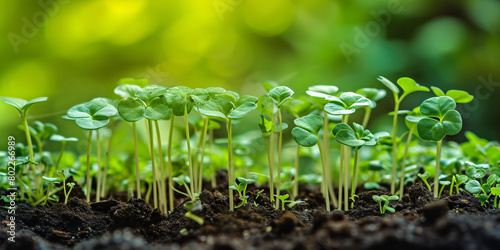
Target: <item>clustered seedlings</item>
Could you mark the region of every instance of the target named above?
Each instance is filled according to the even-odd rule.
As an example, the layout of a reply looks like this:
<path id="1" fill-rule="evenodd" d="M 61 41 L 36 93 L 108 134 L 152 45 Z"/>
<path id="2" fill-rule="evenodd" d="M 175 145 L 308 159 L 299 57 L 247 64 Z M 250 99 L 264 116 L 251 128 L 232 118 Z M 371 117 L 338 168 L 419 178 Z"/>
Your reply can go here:
<path id="1" fill-rule="evenodd" d="M 395 212 L 395 209 L 389 206 L 390 205 L 390 201 L 395 201 L 399 199 L 399 197 L 397 196 L 393 196 L 383 195 L 379 196 L 377 195 L 373 195 L 372 197 L 374 201 L 376 201 L 379 205 L 380 212 L 381 214 L 385 214 L 386 211 L 393 213 Z M 384 203 L 383 205 L 381 204 Z"/>
<path id="2" fill-rule="evenodd" d="M 238 208 L 246 204 L 249 197 L 249 196 L 246 195 L 246 190 L 249 184 L 255 183 L 255 180 L 253 179 L 247 179 L 240 177 L 236 177 L 237 181 L 234 182 L 234 185 L 230 186 L 229 188 L 238 192 L 241 203 L 237 206 L 234 208 Z"/>

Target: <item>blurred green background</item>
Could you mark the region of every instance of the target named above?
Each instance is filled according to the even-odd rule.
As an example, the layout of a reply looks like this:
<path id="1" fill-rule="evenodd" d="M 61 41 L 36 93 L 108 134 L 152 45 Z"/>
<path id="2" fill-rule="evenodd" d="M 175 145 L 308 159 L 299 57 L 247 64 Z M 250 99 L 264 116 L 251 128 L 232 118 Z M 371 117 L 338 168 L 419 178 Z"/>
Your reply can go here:
<path id="1" fill-rule="evenodd" d="M 498 128 L 500 99 L 497 94 L 500 89 L 500 2 L 492 0 L 460 1 L 409 1 L 356 0 L 350 1 L 318 0 L 185 0 L 181 1 L 127 0 L 27 0 L 13 1 L 1 0 L 0 30 L 3 37 L 0 41 L 0 95 L 29 99 L 47 95 L 50 101 L 35 106 L 31 112 L 33 118 L 58 125 L 62 135 L 83 137 L 84 133 L 72 122 L 59 118 L 72 106 L 99 96 L 116 98 L 112 91 L 121 77 L 148 78 L 152 83 L 167 86 L 182 85 L 192 87 L 220 86 L 243 94 L 259 95 L 265 92 L 260 82 L 271 80 L 295 89 L 297 96 L 304 95 L 308 85 L 329 84 L 338 86 L 341 91 L 353 91 L 362 87 L 385 88 L 376 79 L 380 74 L 395 82 L 400 76 L 407 76 L 426 86 L 437 86 L 443 89 L 463 89 L 476 96 L 475 102 L 458 107 L 464 118 L 464 130 L 453 139 L 461 141 L 465 130 L 472 130 L 481 137 L 497 141 L 500 135 Z M 1 103 L 0 108 L 1 119 L 0 128 L 1 139 L 13 134 L 25 139 L 15 126 L 21 122 L 14 108 Z M 385 114 L 393 108 L 392 93 L 374 111 L 376 119 L 372 124 L 378 130 L 391 128 L 381 124 L 391 119 Z M 402 108 L 411 109 L 433 94 L 423 93 L 410 96 L 402 103 Z M 255 122 L 238 124 L 256 129 L 259 125 Z"/>

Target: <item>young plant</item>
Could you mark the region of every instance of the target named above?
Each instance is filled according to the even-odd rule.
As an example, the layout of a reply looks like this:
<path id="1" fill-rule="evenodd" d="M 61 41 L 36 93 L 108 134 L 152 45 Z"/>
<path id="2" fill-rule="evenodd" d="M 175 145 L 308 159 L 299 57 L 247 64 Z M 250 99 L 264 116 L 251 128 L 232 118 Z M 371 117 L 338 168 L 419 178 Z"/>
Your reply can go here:
<path id="1" fill-rule="evenodd" d="M 284 128 L 282 120 L 281 108 L 287 101 L 291 99 L 291 98 L 294 93 L 294 91 L 289 88 L 285 86 L 277 86 L 269 91 L 269 95 L 272 99 L 277 108 L 278 116 L 279 127 L 278 148 L 277 168 L 276 189 L 276 193 L 280 196 L 281 180 L 281 154 L 282 148 L 283 132 Z M 276 201 L 276 208 L 279 208 L 279 203 L 280 202 Z"/>
<path id="2" fill-rule="evenodd" d="M 172 184 L 172 189 L 177 192 L 188 197 L 191 201 L 195 201 L 198 200 L 199 194 L 200 193 L 196 193 L 192 192 L 192 191 L 188 185 L 191 181 L 188 175 L 181 175 L 177 177 L 174 177 L 173 180 L 174 181 L 181 186 L 183 186 L 186 190 L 186 192 L 183 192 L 173 187 L 173 185 Z"/>
<path id="3" fill-rule="evenodd" d="M 99 129 L 105 126 L 109 123 L 111 117 L 116 115 L 117 111 L 115 107 L 102 101 L 103 100 L 95 99 L 91 101 L 81 104 L 74 106 L 68 110 L 67 115 L 70 119 L 74 120 L 77 125 L 81 128 L 89 131 L 88 139 L 87 152 L 87 172 L 86 176 L 87 190 L 87 202 L 90 202 L 91 187 L 90 170 L 90 154 L 92 135 L 92 133 L 95 129 L 97 135 Z M 100 190 L 98 190 L 96 194 L 96 201 L 100 201 Z M 98 166 L 99 171 L 97 175 L 100 175 L 100 166 Z M 99 141 L 96 142 L 99 144 Z"/>
<path id="4" fill-rule="evenodd" d="M 377 195 L 373 195 L 372 197 L 374 201 L 376 201 L 379 205 L 380 212 L 381 214 L 385 214 L 386 211 L 393 213 L 395 212 L 395 209 L 389 206 L 390 201 L 394 201 L 399 199 L 399 197 L 397 196 L 391 196 L 383 195 L 379 196 Z M 383 206 L 382 203 L 382 202 L 384 202 Z"/>
<path id="5" fill-rule="evenodd" d="M 63 187 L 65 198 L 64 204 L 67 204 L 68 199 L 71 192 L 75 185 L 75 183 L 74 182 L 70 182 L 66 183 L 66 178 L 64 172 L 64 170 L 63 170 L 59 172 L 56 172 L 59 179 L 62 179 L 63 183 Z M 66 185 L 69 189 L 68 191 L 66 187 Z"/>
<path id="6" fill-rule="evenodd" d="M 421 179 L 425 184 L 429 190 L 430 191 L 432 192 L 432 190 L 430 186 L 427 181 L 427 180 L 430 176 L 430 173 L 429 172 L 425 172 L 422 174 L 418 174 L 418 177 L 421 178 Z"/>
<path id="7" fill-rule="evenodd" d="M 334 128 L 332 132 L 338 142 L 344 145 L 354 148 L 354 166 L 352 178 L 351 195 L 352 199 L 354 199 L 357 185 L 358 174 L 359 170 L 359 149 L 363 146 L 372 146 L 376 145 L 379 139 L 378 137 L 373 135 L 369 130 L 365 130 L 362 126 L 354 122 L 352 128 L 348 125 L 344 123 L 337 124 Z M 388 132 L 383 134 L 380 134 L 380 136 L 389 136 Z"/>
<path id="8" fill-rule="evenodd" d="M 67 138 L 61 135 L 55 134 L 50 137 L 51 142 L 52 141 L 56 141 L 61 142 L 62 146 L 61 145 L 61 150 L 57 159 L 57 161 L 55 167 L 55 173 L 57 173 L 60 162 L 64 153 L 65 147 L 67 142 L 77 142 L 78 140 L 78 138 L 73 137 L 69 137 Z"/>
<path id="9" fill-rule="evenodd" d="M 204 105 L 198 108 L 199 112 L 204 115 L 212 118 L 224 120 L 226 122 L 228 137 L 228 183 L 234 183 L 234 172 L 232 158 L 233 154 L 232 141 L 232 124 L 233 120 L 239 120 L 257 108 L 256 101 L 257 103 L 257 98 L 252 96 L 244 96 L 240 97 L 236 92 L 226 91 L 225 93 L 216 95 L 205 103 Z M 231 189 L 229 189 L 229 202 L 230 210 L 233 211 L 234 209 L 233 193 Z"/>
<path id="10" fill-rule="evenodd" d="M 434 180 L 434 198 L 438 197 L 439 182 L 438 181 L 440 166 L 441 145 L 443 138 L 447 135 L 456 135 L 462 130 L 462 119 L 459 112 L 455 110 L 456 104 L 452 98 L 445 96 L 441 97 L 433 97 L 424 101 L 420 107 L 420 112 L 427 117 L 420 119 L 417 124 L 418 133 L 422 139 L 437 142 L 436 159 L 436 166 Z"/>
<path id="11" fill-rule="evenodd" d="M 322 168 L 323 182 L 322 180 L 323 189 L 325 193 L 323 195 L 325 199 L 326 210 L 330 212 L 329 187 L 330 183 L 328 182 L 328 178 L 326 178 L 327 173 L 323 155 L 324 153 L 323 143 L 322 145 L 319 136 L 319 131 L 321 130 L 323 123 L 323 118 L 317 115 L 309 115 L 304 117 L 300 118 L 294 120 L 296 127 L 292 129 L 292 135 L 295 141 L 300 145 L 304 147 L 311 147 L 317 144 L 319 149 L 322 164 Z"/>
<path id="12" fill-rule="evenodd" d="M 193 212 L 197 212 L 202 211 L 203 207 L 199 201 L 198 200 L 194 201 L 190 200 L 192 201 L 187 201 L 187 202 L 183 204 L 183 206 L 187 211 L 184 216 L 191 219 L 200 225 L 202 225 L 204 224 L 204 220 L 200 217 L 193 213 Z"/>
<path id="13" fill-rule="evenodd" d="M 438 198 L 441 198 L 442 190 L 443 192 L 444 187 L 450 185 L 451 183 L 452 182 L 445 180 L 441 180 L 443 181 L 438 181 L 440 182 L 438 183 L 442 185 L 440 190 L 439 193 Z M 450 190 L 452 190 L 452 187 L 450 187 Z"/>
<path id="14" fill-rule="evenodd" d="M 237 177 L 237 183 L 235 180 L 234 185 L 233 185 L 228 188 L 235 190 L 239 193 L 239 198 L 241 201 L 241 203 L 237 206 L 234 208 L 238 208 L 246 204 L 249 197 L 249 196 L 246 195 L 246 191 L 248 184 L 256 183 L 254 179 L 246 179 L 241 177 Z"/>
<path id="15" fill-rule="evenodd" d="M 399 96 L 400 90 L 394 83 L 381 76 L 377 79 L 386 86 L 393 93 L 395 105 L 394 111 L 393 122 L 393 129 L 392 140 L 393 144 L 392 151 L 392 172 L 391 193 L 394 194 L 395 192 L 396 177 L 397 161 L 397 121 L 399 108 L 400 104 L 405 97 L 413 92 L 417 92 L 421 91 L 428 92 L 429 90 L 427 87 L 421 86 L 412 79 L 407 77 L 398 78 L 397 83 L 404 92 Z"/>
<path id="16" fill-rule="evenodd" d="M 43 177 L 41 178 L 47 182 L 47 190 L 45 199 L 39 201 L 34 203 L 33 205 L 37 205 L 40 201 L 41 202 L 43 203 L 40 205 L 44 206 L 46 205 L 49 199 L 50 187 L 51 184 L 56 184 L 60 183 L 57 181 L 60 180 L 56 177 L 52 178 L 52 177 L 41 176 Z"/>
<path id="17" fill-rule="evenodd" d="M 491 190 L 491 194 L 495 197 L 494 200 L 494 207 L 500 208 L 500 203 L 497 203 L 498 199 L 500 196 L 500 184 L 497 184 L 496 187 L 492 187 Z"/>
<path id="18" fill-rule="evenodd" d="M 268 184 L 270 192 L 270 200 L 272 204 L 274 200 L 274 151 L 275 147 L 270 145 L 274 145 L 274 137 L 272 132 L 275 131 L 276 127 L 273 120 L 274 110 L 274 106 L 272 98 L 267 94 L 259 97 L 257 103 L 257 108 L 260 112 L 260 119 L 259 126 L 262 134 L 263 134 L 265 142 L 269 169 L 269 173 Z"/>
<path id="19" fill-rule="evenodd" d="M 259 197 L 264 191 L 264 189 L 261 190 L 257 193 L 255 198 L 254 199 L 254 206 L 256 207 L 260 205 L 256 203 L 258 202 L 256 202 Z"/>
<path id="20" fill-rule="evenodd" d="M 291 203 L 287 205 L 289 206 L 287 207 L 291 208 L 296 205 L 299 204 L 304 203 L 304 201 L 299 201 L 287 200 L 285 200 L 289 198 L 289 194 L 284 194 L 286 195 L 276 195 L 276 196 L 281 202 L 281 210 L 285 210 L 285 203 Z"/>
<path id="21" fill-rule="evenodd" d="M 356 91 L 356 93 L 361 95 L 365 97 L 371 101 L 370 105 L 365 107 L 365 112 L 362 124 L 363 127 L 366 128 L 368 124 L 368 122 L 370 118 L 371 112 L 376 106 L 376 102 L 380 100 L 386 96 L 386 91 L 382 89 L 370 88 L 361 88 Z"/>
<path id="22" fill-rule="evenodd" d="M 451 98 L 457 103 L 467 103 L 471 102 L 474 98 L 475 97 L 471 95 L 465 91 L 459 90 L 448 90 L 445 94 L 440 88 L 433 86 L 431 88 L 434 93 L 437 97 L 446 96 L 450 97 Z"/>
<path id="23" fill-rule="evenodd" d="M 38 190 L 40 183 L 39 177 L 36 170 L 36 163 L 34 162 L 34 158 L 33 147 L 29 130 L 28 121 L 27 123 L 28 115 L 29 111 L 34 104 L 43 102 L 47 101 L 48 97 L 41 97 L 33 99 L 29 101 L 17 98 L 9 97 L 0 97 L 0 101 L 12 106 L 17 110 L 21 118 L 24 129 L 25 134 L 28 145 L 29 153 L 29 167 L 30 165 L 33 177 L 33 181 L 34 187 L 28 182 L 29 188 L 30 190 L 34 188 Z"/>
<path id="24" fill-rule="evenodd" d="M 349 115 L 353 114 L 356 110 L 360 108 L 367 107 L 371 104 L 370 100 L 358 94 L 352 92 L 348 92 L 340 95 L 340 97 L 331 96 L 327 96 L 325 100 L 329 101 L 324 107 L 325 112 L 332 115 L 338 115 L 342 116 L 342 123 L 348 124 Z M 350 160 L 350 153 L 346 146 L 341 146 L 340 158 L 339 181 L 339 209 L 341 209 L 342 203 L 342 184 L 344 181 L 344 209 L 348 211 L 348 172 Z"/>
<path id="25" fill-rule="evenodd" d="M 475 173 L 477 174 L 469 175 L 469 177 L 474 178 L 476 178 L 472 176 L 483 176 L 481 177 L 480 177 L 481 183 L 478 181 L 473 179 L 468 181 L 465 186 L 466 190 L 480 199 L 481 203 L 481 206 L 483 206 L 485 202 L 489 199 L 492 194 L 491 190 L 494 185 L 500 180 L 498 176 L 495 174 L 490 175 L 487 180 L 486 182 L 481 185 L 482 181 L 482 178 L 485 176 L 481 173 L 479 172 Z M 474 167 L 470 167 L 469 169 L 473 168 Z"/>
<path id="26" fill-rule="evenodd" d="M 468 179 L 467 175 L 457 175 L 459 174 L 455 175 L 456 184 L 455 182 L 456 193 L 458 194 L 460 193 L 459 189 L 460 185 L 465 184 L 468 180 Z"/>

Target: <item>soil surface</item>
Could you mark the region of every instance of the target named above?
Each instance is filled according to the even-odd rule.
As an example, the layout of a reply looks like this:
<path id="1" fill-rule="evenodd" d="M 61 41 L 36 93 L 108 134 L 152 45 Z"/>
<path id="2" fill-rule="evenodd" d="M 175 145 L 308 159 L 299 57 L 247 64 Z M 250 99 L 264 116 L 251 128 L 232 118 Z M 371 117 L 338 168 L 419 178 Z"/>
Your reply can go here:
<path id="1" fill-rule="evenodd" d="M 477 198 L 464 191 L 460 193 L 434 200 L 430 191 L 420 184 L 415 184 L 407 189 L 407 193 L 401 201 L 391 201 L 391 205 L 397 212 L 381 214 L 377 203 L 372 199 L 372 195 L 388 194 L 380 191 L 362 191 L 351 210 L 344 212 L 338 211 L 326 212 L 322 195 L 302 188 L 298 199 L 306 202 L 283 210 L 274 210 L 269 201 L 267 190 L 254 200 L 259 189 L 252 185 L 247 192 L 250 202 L 234 211 L 229 211 L 227 194 L 222 183 L 216 188 L 204 191 L 200 196 L 202 211 L 196 214 L 204 220 L 203 226 L 184 216 L 186 210 L 181 204 L 187 200 L 179 196 L 176 201 L 179 206 L 171 213 L 166 215 L 154 209 L 141 199 L 131 199 L 127 201 L 111 200 L 87 204 L 79 192 L 65 204 L 59 203 L 51 206 L 35 207 L 21 203 L 16 210 L 16 243 L 8 243 L 7 224 L 8 213 L 6 209 L 0 209 L 1 226 L 0 235 L 0 249 L 197 249 L 395 249 L 472 249 L 500 249 L 500 215 L 497 209 L 488 204 L 482 206 Z M 235 191 L 235 204 L 241 203 Z M 124 197 L 119 193 L 112 197 Z"/>

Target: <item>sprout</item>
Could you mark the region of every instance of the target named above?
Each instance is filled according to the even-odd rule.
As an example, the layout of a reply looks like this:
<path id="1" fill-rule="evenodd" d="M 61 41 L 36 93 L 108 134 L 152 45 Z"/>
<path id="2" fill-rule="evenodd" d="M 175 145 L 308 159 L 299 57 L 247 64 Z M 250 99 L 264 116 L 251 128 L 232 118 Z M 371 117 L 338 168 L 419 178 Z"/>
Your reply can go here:
<path id="1" fill-rule="evenodd" d="M 429 172 L 425 172 L 422 174 L 417 174 L 419 178 L 423 179 L 422 180 L 425 184 L 429 190 L 430 191 L 432 191 L 430 186 L 427 181 L 427 180 L 430 176 L 430 173 Z"/>
<path id="2" fill-rule="evenodd" d="M 445 96 L 440 97 L 433 97 L 424 101 L 420 107 L 421 113 L 427 117 L 420 119 L 417 124 L 418 133 L 422 139 L 437 142 L 436 159 L 436 165 L 434 181 L 434 197 L 438 197 L 438 179 L 440 167 L 440 162 L 441 146 L 443 138 L 447 135 L 455 135 L 459 133 L 462 127 L 462 119 L 458 111 L 454 110 L 456 106 L 455 102 L 452 98 Z"/>
<path id="3" fill-rule="evenodd" d="M 400 104 L 405 97 L 413 92 L 417 92 L 421 91 L 428 92 L 429 90 L 427 87 L 421 86 L 412 79 L 407 77 L 398 78 L 397 83 L 404 92 L 399 96 L 400 89 L 393 83 L 389 80 L 381 76 L 377 79 L 386 86 L 386 87 L 390 89 L 393 94 L 394 98 L 395 105 L 393 121 L 393 133 L 392 137 L 393 145 L 392 173 L 391 192 L 393 195 L 395 192 L 396 170 L 397 166 L 397 121 L 399 108 Z"/>
<path id="4" fill-rule="evenodd" d="M 295 141 L 300 145 L 304 147 L 311 147 L 317 144 L 321 155 L 323 181 L 322 182 L 323 186 L 326 210 L 330 212 L 329 189 L 328 185 L 330 184 L 325 176 L 327 175 L 326 168 L 323 155 L 324 151 L 323 144 L 320 143 L 319 132 L 323 124 L 323 120 L 320 116 L 316 115 L 309 115 L 304 117 L 293 120 L 296 126 L 292 131 L 292 135 Z"/>
<path id="5" fill-rule="evenodd" d="M 444 187 L 451 184 L 451 182 L 450 181 L 442 180 L 444 181 L 439 181 L 439 182 L 442 186 L 439 192 L 438 198 L 441 198 L 442 190 L 443 192 Z"/>
<path id="6" fill-rule="evenodd" d="M 194 212 L 202 211 L 203 207 L 199 201 L 187 201 L 187 202 L 183 204 L 183 207 L 188 211 L 185 213 L 185 217 L 189 218 L 196 222 L 200 225 L 202 225 L 204 224 L 204 220 L 200 217 L 198 216 L 193 213 Z"/>
<path id="7" fill-rule="evenodd" d="M 58 178 L 54 177 L 50 177 L 42 176 L 42 179 L 46 181 L 47 183 L 47 190 L 45 199 L 43 199 L 43 203 L 40 205 L 45 206 L 48 200 L 49 200 L 49 196 L 50 186 L 52 184 L 58 184 Z M 38 202 L 37 202 L 33 205 L 37 205 Z"/>
<path id="8" fill-rule="evenodd" d="M 340 95 L 340 97 L 331 96 L 327 96 L 326 99 L 331 103 L 327 103 L 324 107 L 324 111 L 332 115 L 342 115 L 342 123 L 348 124 L 349 115 L 354 113 L 357 109 L 371 105 L 371 101 L 368 99 L 358 94 L 352 92 L 348 92 Z M 340 158 L 339 181 L 339 209 L 341 209 L 342 203 L 342 195 L 344 195 L 344 209 L 348 211 L 348 172 L 350 160 L 350 151 L 347 150 L 346 146 L 341 146 Z M 342 194 L 342 184 L 344 181 L 344 194 Z"/>
<path id="9" fill-rule="evenodd" d="M 238 183 L 235 180 L 234 185 L 233 185 L 229 187 L 230 189 L 235 190 L 239 193 L 239 198 L 242 202 L 237 206 L 234 208 L 238 208 L 246 204 L 249 197 L 249 196 L 246 195 L 246 191 L 248 184 L 251 184 L 255 182 L 255 180 L 251 179 L 247 179 L 240 177 L 235 178 L 237 179 Z"/>
<path id="10" fill-rule="evenodd" d="M 255 198 L 254 199 L 254 203 L 255 207 L 256 207 L 260 205 L 256 203 L 258 202 L 256 202 L 259 197 L 264 191 L 264 189 L 261 190 L 257 193 Z"/>
<path id="11" fill-rule="evenodd" d="M 64 152 L 66 143 L 69 142 L 74 142 L 78 141 L 78 138 L 73 137 L 69 137 L 67 138 L 61 135 L 55 134 L 50 137 L 51 142 L 52 141 L 58 141 L 62 143 L 60 154 L 59 153 L 58 159 L 55 166 L 55 172 L 57 172 L 58 168 Z"/>
<path id="12" fill-rule="evenodd" d="M 284 194 L 286 195 L 275 195 L 280 201 L 281 199 L 282 206 L 281 204 L 281 209 L 284 210 L 285 210 L 285 203 L 291 203 L 287 206 L 290 208 L 298 204 L 304 203 L 304 201 L 299 201 L 285 200 L 289 198 L 289 194 Z"/>
<path id="13" fill-rule="evenodd" d="M 474 98 L 475 97 L 469 94 L 465 91 L 457 90 L 450 90 L 446 92 L 446 95 L 440 88 L 432 86 L 431 88 L 435 95 L 439 97 L 443 96 L 447 96 L 452 98 L 456 103 L 467 103 L 471 102 Z"/>
<path id="14" fill-rule="evenodd" d="M 372 197 L 374 201 L 376 201 L 379 205 L 380 212 L 381 214 L 385 214 L 386 211 L 393 213 L 395 212 L 395 209 L 389 206 L 390 201 L 394 201 L 399 199 L 399 197 L 397 196 L 391 196 L 383 195 L 379 196 L 377 195 L 373 195 Z M 382 202 L 384 202 L 384 204 L 382 207 Z"/>

